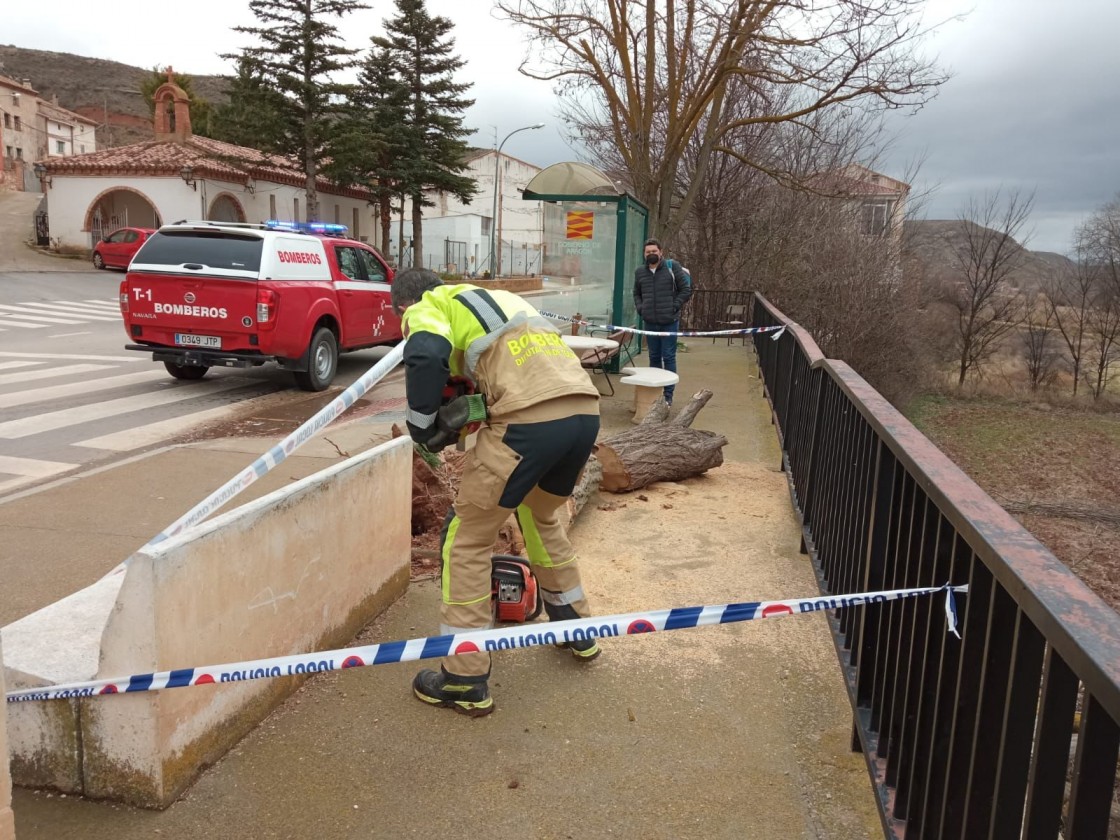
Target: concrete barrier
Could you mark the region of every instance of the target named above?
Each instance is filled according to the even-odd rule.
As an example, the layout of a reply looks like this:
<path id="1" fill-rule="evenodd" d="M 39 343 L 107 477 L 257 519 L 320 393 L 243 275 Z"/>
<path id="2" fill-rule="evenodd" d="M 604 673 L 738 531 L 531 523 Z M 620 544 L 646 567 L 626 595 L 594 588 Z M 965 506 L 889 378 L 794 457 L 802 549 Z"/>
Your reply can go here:
<path id="1" fill-rule="evenodd" d="M 8 685 L 22 687 L 221 663 L 342 646 L 407 588 L 409 575 L 412 447 L 408 437 L 387 443 L 227 513 L 130 558 L 126 570 L 4 629 Z M 50 788 L 152 808 L 169 806 L 204 767 L 218 759 L 300 684 L 300 676 L 93 699 L 14 704 L 8 709 L 14 783 Z"/>
<path id="2" fill-rule="evenodd" d="M 11 808 L 11 780 L 9 766 L 9 756 L 6 731 L 6 716 L 5 703 L 0 703 L 0 840 L 14 840 L 15 835 L 13 814 Z M 0 698 L 4 694 L 5 688 L 3 669 L 0 667 Z M 0 645 L 0 662 L 3 661 L 2 645 Z"/>

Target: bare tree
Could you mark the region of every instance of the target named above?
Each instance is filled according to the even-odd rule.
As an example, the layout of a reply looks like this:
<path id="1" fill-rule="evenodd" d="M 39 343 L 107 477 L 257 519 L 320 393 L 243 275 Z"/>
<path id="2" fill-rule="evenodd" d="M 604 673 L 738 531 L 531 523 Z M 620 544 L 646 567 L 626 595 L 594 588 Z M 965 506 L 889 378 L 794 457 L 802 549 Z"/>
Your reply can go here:
<path id="1" fill-rule="evenodd" d="M 998 191 L 978 199 L 970 199 L 965 209 L 959 216 L 962 238 L 955 242 L 950 240 L 960 280 L 949 293 L 949 303 L 957 310 L 958 386 L 963 385 L 968 375 L 989 360 L 1007 334 L 1018 327 L 1023 317 L 1021 295 L 1010 286 L 1010 275 L 1020 266 L 1024 251 L 1017 239 L 1022 235 L 1033 205 L 1033 195 L 1025 198 L 1016 190 L 1005 196 Z"/>
<path id="2" fill-rule="evenodd" d="M 801 123 L 825 109 L 890 109 L 921 106 L 946 78 L 914 48 L 925 34 L 920 23 L 924 0 L 833 0 L 826 11 L 798 0 L 497 0 L 496 9 L 530 31 L 528 53 L 520 71 L 531 78 L 553 81 L 566 103 L 566 116 L 577 139 L 599 139 L 618 150 L 629 188 L 650 210 L 651 232 L 671 240 L 688 216 L 717 155 L 729 155 L 787 184 L 799 180 L 767 155 L 734 142 L 736 130 L 751 126 Z M 755 104 L 747 114 L 728 113 L 728 91 L 734 81 L 751 90 Z M 681 169 L 689 142 L 698 137 L 700 143 L 683 179 Z M 682 196 L 673 196 L 678 183 L 688 184 Z"/>
<path id="3" fill-rule="evenodd" d="M 862 232 L 857 204 L 796 190 L 770 189 L 762 193 L 764 200 L 752 218 L 755 274 L 753 286 L 812 334 L 826 356 L 844 359 L 892 402 L 899 406 L 926 380 L 930 358 L 927 308 L 921 284 L 898 281 L 898 243 L 892 234 L 869 236 Z"/>
<path id="4" fill-rule="evenodd" d="M 1041 387 L 1049 386 L 1058 372 L 1059 351 L 1055 339 L 1056 326 L 1055 319 L 1055 309 L 1050 301 L 1044 297 L 1040 300 L 1036 299 L 1030 307 L 1025 319 L 1021 336 L 1030 390 L 1035 393 Z"/>
<path id="5" fill-rule="evenodd" d="M 1111 365 L 1116 355 L 1120 338 L 1120 197 L 1098 209 L 1078 230 L 1078 257 L 1084 271 L 1091 274 L 1095 291 L 1087 319 L 1091 360 L 1093 370 L 1089 381 L 1094 398 L 1099 399 L 1107 388 Z"/>
<path id="6" fill-rule="evenodd" d="M 1107 389 L 1111 373 L 1111 367 L 1116 358 L 1120 339 L 1120 297 L 1107 288 L 1096 299 L 1089 313 L 1087 329 L 1088 349 L 1086 356 L 1088 363 L 1087 380 L 1094 399 L 1099 399 Z"/>
<path id="7" fill-rule="evenodd" d="M 1073 381 L 1072 389 L 1073 395 L 1077 395 L 1086 353 L 1086 336 L 1093 299 L 1099 282 L 1099 273 L 1096 267 L 1086 259 L 1083 245 L 1079 245 L 1076 263 L 1072 270 L 1059 269 L 1049 278 L 1044 292 L 1051 320 L 1065 344 L 1070 362 Z"/>

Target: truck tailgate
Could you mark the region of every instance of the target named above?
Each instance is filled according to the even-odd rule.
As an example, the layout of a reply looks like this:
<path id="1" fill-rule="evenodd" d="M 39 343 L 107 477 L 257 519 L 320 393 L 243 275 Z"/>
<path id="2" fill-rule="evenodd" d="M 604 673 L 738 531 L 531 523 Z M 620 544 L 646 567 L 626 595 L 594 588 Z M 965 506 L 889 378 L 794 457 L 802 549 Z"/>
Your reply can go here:
<path id="1" fill-rule="evenodd" d="M 228 351 L 257 351 L 257 282 L 262 242 L 258 236 L 200 231 L 176 231 L 154 235 L 137 254 L 127 274 L 122 293 L 122 309 L 131 338 L 144 344 Z M 199 248 L 199 239 L 206 239 L 205 248 Z M 203 254 L 208 263 L 196 262 Z"/>

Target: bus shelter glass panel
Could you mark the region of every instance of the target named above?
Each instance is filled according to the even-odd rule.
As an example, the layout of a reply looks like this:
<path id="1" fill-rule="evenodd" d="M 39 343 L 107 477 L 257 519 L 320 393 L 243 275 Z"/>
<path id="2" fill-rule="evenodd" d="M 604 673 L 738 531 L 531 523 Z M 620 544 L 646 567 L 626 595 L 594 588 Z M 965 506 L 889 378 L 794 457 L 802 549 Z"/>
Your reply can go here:
<path id="1" fill-rule="evenodd" d="M 621 255 L 621 312 L 613 323 L 624 326 L 632 326 L 637 324 L 638 318 L 634 302 L 633 289 L 636 270 L 644 263 L 644 246 L 647 228 L 647 215 L 645 209 L 630 200 L 624 198 L 624 206 L 626 214 L 624 245 Z"/>
<path id="2" fill-rule="evenodd" d="M 578 312 L 586 320 L 599 325 L 614 323 L 613 306 L 618 229 L 617 206 L 615 202 L 581 201 L 563 201 L 545 204 L 543 228 L 544 253 L 542 275 L 545 279 L 543 295 L 533 298 L 538 309 L 569 317 Z"/>

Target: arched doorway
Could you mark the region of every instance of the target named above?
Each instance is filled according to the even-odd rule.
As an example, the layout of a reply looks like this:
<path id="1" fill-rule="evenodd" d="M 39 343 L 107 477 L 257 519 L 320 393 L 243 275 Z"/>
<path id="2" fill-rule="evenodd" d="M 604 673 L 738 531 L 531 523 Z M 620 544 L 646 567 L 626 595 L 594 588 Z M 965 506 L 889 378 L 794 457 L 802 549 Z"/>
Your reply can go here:
<path id="1" fill-rule="evenodd" d="M 246 222 L 246 215 L 239 201 L 231 193 L 220 193 L 212 202 L 206 219 L 210 221 L 235 222 Z"/>
<path id="2" fill-rule="evenodd" d="M 159 228 L 162 223 L 159 213 L 154 204 L 142 193 L 130 187 L 117 187 L 102 192 L 91 203 L 87 209 L 85 220 L 85 228 L 90 232 L 91 246 L 118 228 L 123 227 Z"/>

